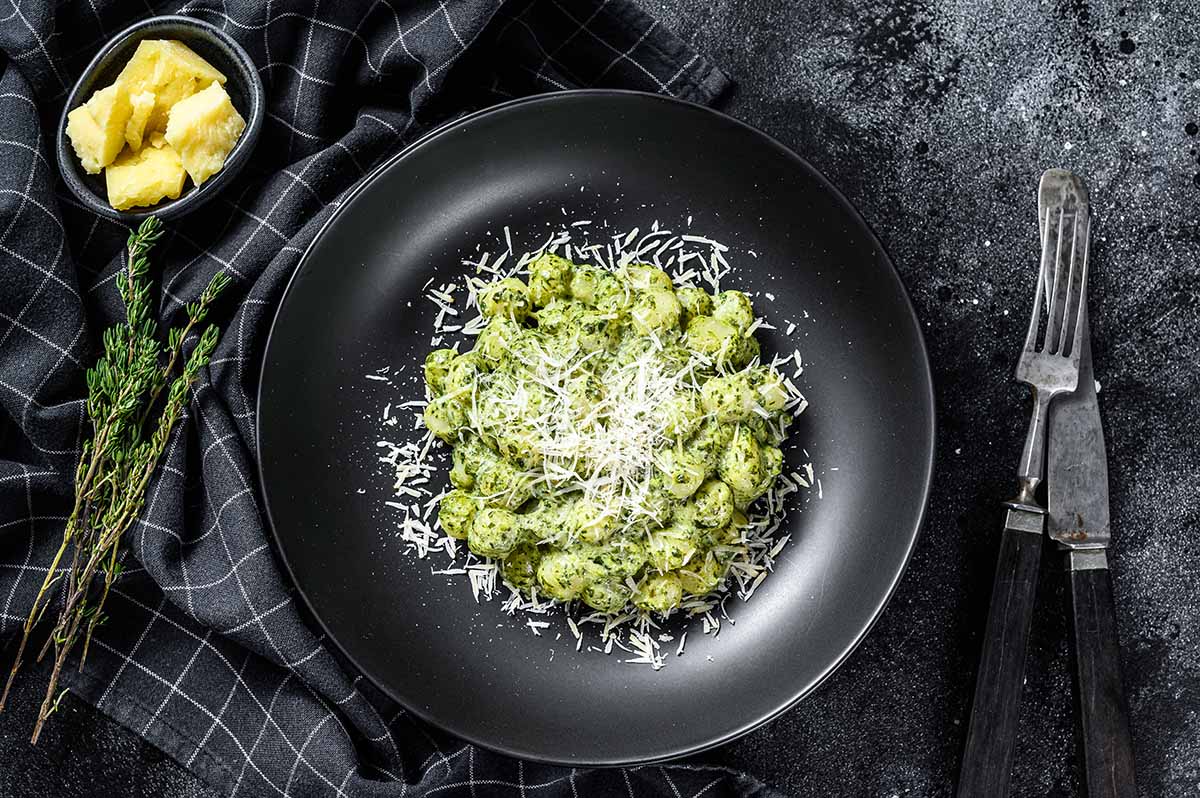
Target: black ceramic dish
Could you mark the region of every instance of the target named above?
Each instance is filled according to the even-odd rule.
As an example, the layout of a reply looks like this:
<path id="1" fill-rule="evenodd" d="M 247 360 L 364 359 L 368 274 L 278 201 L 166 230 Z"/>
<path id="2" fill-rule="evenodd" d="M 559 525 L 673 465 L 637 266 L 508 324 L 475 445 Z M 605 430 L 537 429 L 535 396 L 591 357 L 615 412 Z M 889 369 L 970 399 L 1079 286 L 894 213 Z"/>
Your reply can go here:
<path id="1" fill-rule="evenodd" d="M 256 67 L 243 48 L 219 28 L 207 22 L 183 16 L 158 16 L 135 23 L 111 39 L 89 64 L 67 98 L 59 123 L 56 146 L 58 164 L 65 182 L 84 205 L 96 213 L 126 222 L 136 222 L 150 215 L 169 220 L 191 211 L 213 198 L 249 160 L 265 116 L 265 94 Z M 111 84 L 143 39 L 174 39 L 182 42 L 227 76 L 225 87 L 234 106 L 246 121 L 246 127 L 221 169 L 197 188 L 189 181 L 179 199 L 165 200 L 152 207 L 120 211 L 109 206 L 103 173 L 92 175 L 85 172 L 66 135 L 67 114 L 90 98 L 93 92 Z"/>
<path id="2" fill-rule="evenodd" d="M 929 366 L 917 320 L 896 273 L 876 238 L 843 196 L 801 158 L 760 132 L 712 110 L 654 95 L 609 91 L 563 92 L 508 103 L 449 124 L 398 154 L 350 195 L 310 246 L 289 286 L 270 335 L 259 390 L 258 446 L 263 488 L 280 551 L 297 584 L 329 636 L 364 674 L 417 715 L 476 743 L 519 757 L 577 765 L 614 765 L 670 759 L 728 741 L 788 709 L 828 676 L 865 636 L 900 580 L 920 527 L 932 475 L 934 408 Z M 725 285 L 774 294 L 755 301 L 774 317 L 794 318 L 799 326 L 790 343 L 781 328 L 762 337 L 766 352 L 802 348 L 807 366 L 800 385 L 812 404 L 796 425 L 822 479 L 822 491 L 787 519 L 791 540 L 751 602 L 728 601 L 730 619 L 715 640 L 693 625 L 682 658 L 670 653 L 664 670 L 622 663 L 629 655 L 578 652 L 560 617 L 540 638 L 493 602 L 477 604 L 459 577 L 431 575 L 431 563 L 407 556 L 396 539 L 389 480 L 375 461 L 383 404 L 418 391 L 400 376 L 396 388 L 363 377 L 385 364 L 416 374 L 431 342 L 432 305 L 419 297 L 428 279 L 453 280 L 464 272 L 459 262 L 480 244 L 503 249 L 503 226 L 512 229 L 516 251 L 537 248 L 551 226 L 566 222 L 562 210 L 618 231 L 659 221 L 677 230 L 693 215 L 692 229 L 734 246 L 739 271 Z"/>

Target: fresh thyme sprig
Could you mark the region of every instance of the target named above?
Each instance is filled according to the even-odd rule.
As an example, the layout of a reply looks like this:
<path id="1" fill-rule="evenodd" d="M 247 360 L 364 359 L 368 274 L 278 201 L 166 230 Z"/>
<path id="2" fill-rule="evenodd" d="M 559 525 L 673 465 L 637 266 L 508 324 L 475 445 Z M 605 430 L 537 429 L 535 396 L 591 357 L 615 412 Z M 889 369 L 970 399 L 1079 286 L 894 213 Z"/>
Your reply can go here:
<path id="1" fill-rule="evenodd" d="M 187 323 L 168 331 L 165 349 L 160 341 L 151 308 L 148 254 L 163 232 L 158 218 L 149 216 L 128 239 L 128 265 L 117 286 L 126 310 L 126 320 L 103 333 L 103 354 L 86 375 L 88 397 L 86 406 L 93 433 L 83 444 L 75 476 L 74 505 L 66 523 L 61 544 L 29 612 L 11 672 L 0 700 L 1 712 L 19 669 L 32 632 L 54 602 L 55 592 L 63 597 L 57 620 L 36 659 L 40 662 L 53 648 L 54 665 L 31 740 L 36 743 L 46 720 L 62 698 L 57 686 L 64 663 L 81 640 L 79 670 L 83 668 L 94 631 L 105 620 L 104 606 L 112 585 L 123 571 L 119 555 L 122 536 L 137 519 L 144 505 L 147 486 L 166 447 L 170 434 L 187 406 L 189 391 L 210 359 L 219 337 L 217 326 L 208 325 L 185 354 L 191 333 L 204 323 L 211 305 L 230 282 L 224 271 L 216 273 L 197 301 L 186 306 Z M 60 568 L 69 550 L 71 564 L 62 572 Z"/>

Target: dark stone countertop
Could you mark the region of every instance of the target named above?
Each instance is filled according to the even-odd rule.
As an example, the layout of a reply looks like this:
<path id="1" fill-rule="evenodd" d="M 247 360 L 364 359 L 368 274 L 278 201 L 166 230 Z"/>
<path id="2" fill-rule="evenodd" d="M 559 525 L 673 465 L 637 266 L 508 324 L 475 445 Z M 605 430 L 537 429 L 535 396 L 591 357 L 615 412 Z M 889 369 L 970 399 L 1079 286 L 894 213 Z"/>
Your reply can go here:
<path id="1" fill-rule="evenodd" d="M 794 795 L 949 796 L 961 748 L 1001 517 L 996 501 L 1009 491 L 1026 421 L 1027 396 L 1011 379 L 1036 263 L 1035 185 L 1043 169 L 1061 164 L 1085 176 L 1094 206 L 1091 309 L 1096 367 L 1109 450 L 1115 551 L 1112 559 L 1126 674 L 1143 795 L 1194 796 L 1200 785 L 1200 548 L 1190 546 L 1200 511 L 1193 475 L 1198 467 L 1200 180 L 1197 127 L 1200 122 L 1200 6 L 1193 2 L 1128 4 L 1079 0 L 979 3 L 938 0 L 644 0 L 649 10 L 721 64 L 740 86 L 725 109 L 791 145 L 844 190 L 879 234 L 902 274 L 923 321 L 934 365 L 940 425 L 936 484 L 923 537 L 893 602 L 861 649 L 818 692 L 778 721 L 704 758 L 744 769 Z M 7 796 L 205 796 L 213 794 L 138 738 L 73 699 L 36 750 L 25 744 L 35 696 L 19 692 L 14 713 L 0 723 L 0 794 Z M 1069 796 L 1079 789 L 1062 574 L 1044 567 L 1027 673 L 1013 794 L 1021 796 Z"/>

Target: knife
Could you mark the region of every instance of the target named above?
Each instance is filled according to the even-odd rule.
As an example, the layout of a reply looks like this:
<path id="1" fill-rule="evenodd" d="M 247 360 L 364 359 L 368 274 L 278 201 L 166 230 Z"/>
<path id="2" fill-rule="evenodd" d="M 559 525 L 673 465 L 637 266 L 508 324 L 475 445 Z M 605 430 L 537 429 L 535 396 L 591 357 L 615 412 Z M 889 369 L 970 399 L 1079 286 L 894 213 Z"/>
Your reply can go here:
<path id="1" fill-rule="evenodd" d="M 1107 559 L 1110 536 L 1107 461 L 1094 378 L 1087 315 L 1083 315 L 1082 350 L 1077 391 L 1061 398 L 1051 409 L 1048 438 L 1047 493 L 1048 503 L 1047 532 L 1064 552 L 1069 587 L 1084 772 L 1089 798 L 1136 798 L 1137 794 L 1128 710 L 1120 674 L 1119 649 L 1113 593 Z M 1042 220 L 1047 209 L 1043 197 L 1039 197 L 1039 215 Z"/>

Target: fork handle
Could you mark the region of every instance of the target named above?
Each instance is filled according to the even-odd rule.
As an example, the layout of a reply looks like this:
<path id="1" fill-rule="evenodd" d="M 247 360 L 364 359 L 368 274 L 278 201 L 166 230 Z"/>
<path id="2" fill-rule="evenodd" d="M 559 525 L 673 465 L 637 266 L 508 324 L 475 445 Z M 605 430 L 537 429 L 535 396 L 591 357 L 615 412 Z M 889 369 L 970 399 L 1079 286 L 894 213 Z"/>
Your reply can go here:
<path id="1" fill-rule="evenodd" d="M 1027 504 L 1036 504 L 1034 494 L 1044 475 L 1049 408 L 1053 395 L 1045 391 L 1034 388 L 1033 393 L 1034 404 L 1019 469 L 1019 476 L 1021 480 L 1021 493 L 1017 500 Z"/>
<path id="2" fill-rule="evenodd" d="M 1044 514 L 1035 510 L 1009 507 L 1001 540 L 983 643 L 965 749 L 959 775 L 957 795 L 961 798 L 1001 798 L 1007 795 L 1022 693 L 1027 644 L 1032 619 L 1043 538 Z"/>
<path id="3" fill-rule="evenodd" d="M 1073 628 L 1077 694 L 1079 702 L 1083 760 L 1088 798 L 1137 798 L 1132 740 L 1128 718 L 1128 709 L 1120 673 L 1119 648 L 1111 578 L 1104 550 L 1067 552 L 1066 557 Z"/>

